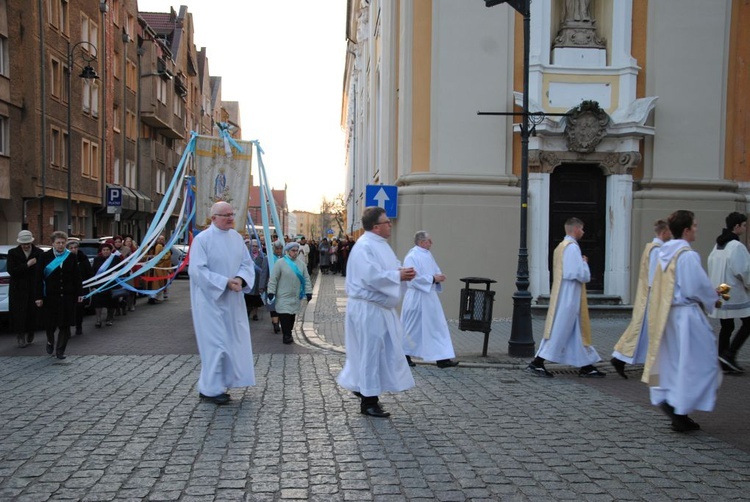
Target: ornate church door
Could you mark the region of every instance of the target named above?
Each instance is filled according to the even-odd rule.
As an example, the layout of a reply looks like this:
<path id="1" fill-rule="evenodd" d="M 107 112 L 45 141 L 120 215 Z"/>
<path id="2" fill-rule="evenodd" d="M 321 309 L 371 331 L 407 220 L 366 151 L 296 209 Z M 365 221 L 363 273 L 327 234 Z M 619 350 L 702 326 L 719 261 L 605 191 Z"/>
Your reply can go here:
<path id="1" fill-rule="evenodd" d="M 591 274 L 591 280 L 587 285 L 587 292 L 592 293 L 602 293 L 604 289 L 606 218 L 606 183 L 605 176 L 596 164 L 562 164 L 554 169 L 551 175 L 550 184 L 549 269 L 551 273 L 554 250 L 565 236 L 564 223 L 569 217 L 577 217 L 584 222 L 584 236 L 579 243 L 583 254 L 587 256 Z"/>

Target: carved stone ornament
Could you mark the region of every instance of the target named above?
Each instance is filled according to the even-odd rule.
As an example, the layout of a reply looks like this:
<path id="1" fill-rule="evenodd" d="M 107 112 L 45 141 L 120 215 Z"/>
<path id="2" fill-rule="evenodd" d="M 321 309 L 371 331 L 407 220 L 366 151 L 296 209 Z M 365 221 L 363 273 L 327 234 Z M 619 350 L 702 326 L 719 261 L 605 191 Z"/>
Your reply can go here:
<path id="1" fill-rule="evenodd" d="M 600 108 L 598 102 L 594 101 L 583 101 L 578 107 L 574 108 L 568 112 L 564 134 L 567 144 L 568 150 L 583 153 L 588 153 L 593 152 L 606 134 L 606 130 L 610 120 L 608 114 Z"/>

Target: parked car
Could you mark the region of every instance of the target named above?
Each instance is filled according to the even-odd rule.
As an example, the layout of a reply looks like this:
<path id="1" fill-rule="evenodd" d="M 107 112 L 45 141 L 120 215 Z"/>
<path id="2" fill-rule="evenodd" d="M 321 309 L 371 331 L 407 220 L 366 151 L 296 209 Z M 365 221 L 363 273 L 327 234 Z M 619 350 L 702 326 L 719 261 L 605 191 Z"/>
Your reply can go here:
<path id="1" fill-rule="evenodd" d="M 105 242 L 98 239 L 81 239 L 79 243 L 79 252 L 83 252 L 88 258 L 91 265 L 93 265 L 94 258 L 96 257 L 99 251 L 99 247 L 102 242 Z"/>
<path id="2" fill-rule="evenodd" d="M 171 258 L 172 266 L 178 266 L 182 261 L 187 254 L 189 249 L 189 245 L 185 244 L 174 244 L 171 249 L 172 253 Z M 178 277 L 188 277 L 188 266 L 186 266 L 182 271 Z"/>

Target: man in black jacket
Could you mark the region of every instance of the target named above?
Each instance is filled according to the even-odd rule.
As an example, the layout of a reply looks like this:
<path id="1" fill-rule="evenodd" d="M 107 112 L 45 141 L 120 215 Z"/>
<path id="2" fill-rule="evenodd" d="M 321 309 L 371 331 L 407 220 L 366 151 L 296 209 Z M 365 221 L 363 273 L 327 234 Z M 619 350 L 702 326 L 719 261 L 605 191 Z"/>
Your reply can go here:
<path id="1" fill-rule="evenodd" d="M 44 253 L 37 264 L 36 293 L 36 305 L 43 308 L 43 313 L 46 329 L 47 339 L 46 350 L 49 355 L 55 352 L 58 359 L 66 359 L 64 354 L 70 334 L 70 327 L 75 324 L 76 306 L 82 299 L 82 282 L 76 256 L 66 248 L 68 237 L 66 233 L 60 231 L 52 232 L 52 249 Z M 59 327 L 57 344 L 55 344 L 55 331 Z"/>

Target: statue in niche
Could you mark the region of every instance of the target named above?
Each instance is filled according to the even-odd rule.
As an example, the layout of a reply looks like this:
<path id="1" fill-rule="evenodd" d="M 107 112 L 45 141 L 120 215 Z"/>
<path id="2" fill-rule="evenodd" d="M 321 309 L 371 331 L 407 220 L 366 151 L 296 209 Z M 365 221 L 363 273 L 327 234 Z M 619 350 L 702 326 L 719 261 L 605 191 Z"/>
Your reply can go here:
<path id="1" fill-rule="evenodd" d="M 561 48 L 565 47 L 580 48 L 587 48 L 606 49 L 606 40 L 598 35 L 596 28 L 596 21 L 592 15 L 593 4 L 592 0 L 561 0 L 562 19 L 558 33 L 552 44 L 553 48 Z"/>
<path id="2" fill-rule="evenodd" d="M 563 23 L 566 23 L 571 21 L 578 22 L 592 22 L 591 9 L 591 0 L 564 0 Z"/>

